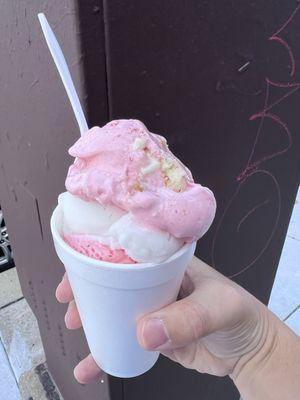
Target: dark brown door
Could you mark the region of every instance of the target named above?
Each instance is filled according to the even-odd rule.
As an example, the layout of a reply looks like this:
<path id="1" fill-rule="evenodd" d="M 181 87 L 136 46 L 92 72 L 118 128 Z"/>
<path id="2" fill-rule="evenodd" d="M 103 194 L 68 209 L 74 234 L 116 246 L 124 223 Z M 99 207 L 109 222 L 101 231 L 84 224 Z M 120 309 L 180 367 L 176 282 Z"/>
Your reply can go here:
<path id="1" fill-rule="evenodd" d="M 11 1 L 2 3 L 0 18 L 1 39 L 1 83 L 0 202 L 4 209 L 23 290 L 38 319 L 50 369 L 66 400 L 81 399 L 188 399 L 230 400 L 240 398 L 228 378 L 216 378 L 186 370 L 164 358 L 148 373 L 138 378 L 127 380 L 104 377 L 104 381 L 88 386 L 80 386 L 73 380 L 72 367 L 88 352 L 81 332 L 67 332 L 63 324 L 64 307 L 56 304 L 53 293 L 64 270 L 55 255 L 49 230 L 49 219 L 59 193 L 64 189 L 64 178 L 70 161 L 65 152 L 79 134 L 67 99 L 41 34 L 36 17 L 38 11 L 45 12 L 64 50 L 91 125 L 104 123 L 113 118 L 140 118 L 153 131 L 166 135 L 172 149 L 193 171 L 196 179 L 214 190 L 218 203 L 216 220 L 210 231 L 199 243 L 197 254 L 224 274 L 233 278 L 266 303 L 270 293 L 299 182 L 300 120 L 298 109 L 300 97 L 300 49 L 300 7 L 296 1 L 226 1 L 217 0 L 131 1 L 103 0 L 75 1 L 71 0 L 46 2 L 41 9 L 39 1 Z"/>

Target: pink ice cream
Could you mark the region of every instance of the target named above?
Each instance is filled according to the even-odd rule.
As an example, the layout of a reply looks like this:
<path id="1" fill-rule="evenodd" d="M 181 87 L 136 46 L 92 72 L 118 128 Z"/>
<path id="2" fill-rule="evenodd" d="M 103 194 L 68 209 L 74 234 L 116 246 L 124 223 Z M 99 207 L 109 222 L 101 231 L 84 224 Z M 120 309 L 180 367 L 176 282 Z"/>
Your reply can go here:
<path id="1" fill-rule="evenodd" d="M 215 216 L 216 206 L 214 195 L 209 189 L 194 182 L 191 172 L 171 152 L 164 137 L 149 132 L 142 122 L 135 120 L 115 120 L 102 127 L 94 127 L 84 134 L 69 150 L 69 154 L 76 158 L 74 164 L 70 167 L 66 181 L 66 188 L 72 194 L 86 201 L 95 201 L 103 205 L 112 205 L 130 214 L 136 223 L 149 229 L 167 232 L 184 243 L 197 240 L 207 231 Z M 75 248 L 74 243 L 69 241 L 70 245 Z"/>
<path id="2" fill-rule="evenodd" d="M 117 249 L 111 250 L 108 245 L 104 245 L 86 235 L 79 235 L 70 234 L 62 236 L 67 244 L 75 250 L 82 254 L 94 259 L 101 260 L 114 263 L 131 264 L 135 263 L 135 261 L 129 257 L 126 253 L 124 249 Z"/>

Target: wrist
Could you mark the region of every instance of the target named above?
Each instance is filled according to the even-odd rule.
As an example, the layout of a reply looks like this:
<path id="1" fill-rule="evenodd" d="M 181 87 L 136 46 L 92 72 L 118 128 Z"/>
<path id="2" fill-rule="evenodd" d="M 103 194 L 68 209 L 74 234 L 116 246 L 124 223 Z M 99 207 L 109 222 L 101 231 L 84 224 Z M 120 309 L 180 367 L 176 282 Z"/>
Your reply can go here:
<path id="1" fill-rule="evenodd" d="M 245 354 L 238 360 L 232 373 L 231 378 L 235 383 L 243 381 L 245 375 L 248 378 L 254 374 L 258 367 L 268 363 L 271 356 L 275 350 L 277 346 L 278 339 L 276 326 L 274 319 L 267 310 L 264 306 L 260 305 L 259 310 L 259 339 L 255 347 L 249 352 Z"/>
<path id="2" fill-rule="evenodd" d="M 241 357 L 237 363 L 231 376 L 234 383 L 244 400 L 253 399 L 258 400 L 271 398 L 275 400 L 284 398 L 289 399 L 297 398 L 285 396 L 287 392 L 280 393 L 283 388 L 283 384 L 278 390 L 278 382 L 289 381 L 290 390 L 295 390 L 291 369 L 299 369 L 299 356 L 300 346 L 299 339 L 274 315 L 265 306 L 261 305 L 261 339 L 255 349 Z"/>

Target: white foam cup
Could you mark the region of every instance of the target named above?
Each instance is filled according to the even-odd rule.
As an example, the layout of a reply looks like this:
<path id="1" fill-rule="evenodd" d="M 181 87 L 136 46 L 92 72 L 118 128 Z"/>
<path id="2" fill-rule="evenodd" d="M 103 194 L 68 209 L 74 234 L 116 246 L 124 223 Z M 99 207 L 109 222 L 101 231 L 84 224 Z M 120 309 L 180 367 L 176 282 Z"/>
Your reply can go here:
<path id="1" fill-rule="evenodd" d="M 59 258 L 63 262 L 71 285 L 82 322 L 85 334 L 91 353 L 99 367 L 108 374 L 118 377 L 126 378 L 138 376 L 151 368 L 158 359 L 159 353 L 144 350 L 139 346 L 136 336 L 136 323 L 141 316 L 161 308 L 176 300 L 185 270 L 195 251 L 196 242 L 185 244 L 179 251 L 166 261 L 159 264 L 117 264 L 95 260 L 77 252 L 65 243 L 61 236 L 62 220 L 62 210 L 58 205 L 53 213 L 51 220 L 51 227 L 55 248 Z"/>

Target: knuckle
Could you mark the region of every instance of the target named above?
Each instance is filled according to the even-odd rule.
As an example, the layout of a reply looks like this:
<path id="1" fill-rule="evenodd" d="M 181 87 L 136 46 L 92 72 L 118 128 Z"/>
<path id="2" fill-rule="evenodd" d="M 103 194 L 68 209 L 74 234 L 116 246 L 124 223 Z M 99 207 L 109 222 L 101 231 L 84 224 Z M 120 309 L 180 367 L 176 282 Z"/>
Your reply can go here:
<path id="1" fill-rule="evenodd" d="M 242 290 L 237 286 L 233 285 L 229 285 L 227 284 L 225 289 L 224 292 L 224 296 L 226 300 L 230 305 L 232 310 L 238 313 L 244 308 L 244 297 L 242 293 Z"/>

